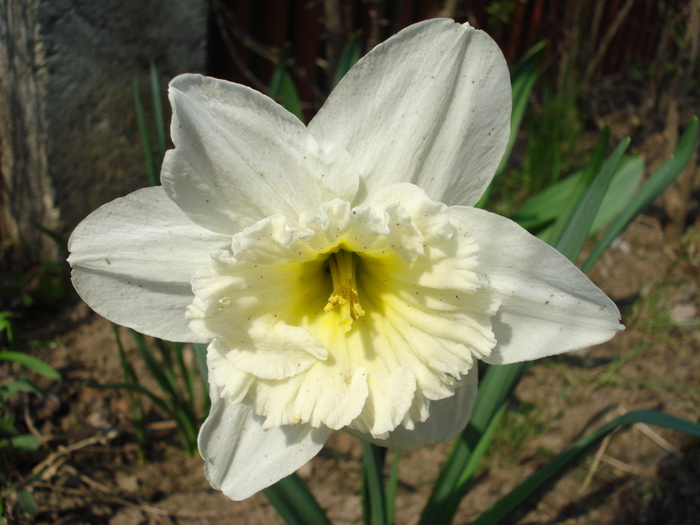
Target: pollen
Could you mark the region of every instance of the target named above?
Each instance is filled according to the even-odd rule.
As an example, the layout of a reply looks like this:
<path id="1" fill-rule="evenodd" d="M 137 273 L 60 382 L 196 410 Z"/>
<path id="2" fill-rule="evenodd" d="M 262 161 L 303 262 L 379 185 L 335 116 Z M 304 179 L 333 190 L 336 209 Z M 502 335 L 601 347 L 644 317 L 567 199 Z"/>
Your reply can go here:
<path id="1" fill-rule="evenodd" d="M 339 250 L 331 255 L 327 260 L 332 280 L 333 290 L 324 309 L 325 313 L 339 307 L 340 319 L 338 325 L 344 332 L 350 332 L 353 322 L 366 314 L 359 302 L 358 290 L 356 281 L 357 257 L 354 253 L 343 250 Z"/>

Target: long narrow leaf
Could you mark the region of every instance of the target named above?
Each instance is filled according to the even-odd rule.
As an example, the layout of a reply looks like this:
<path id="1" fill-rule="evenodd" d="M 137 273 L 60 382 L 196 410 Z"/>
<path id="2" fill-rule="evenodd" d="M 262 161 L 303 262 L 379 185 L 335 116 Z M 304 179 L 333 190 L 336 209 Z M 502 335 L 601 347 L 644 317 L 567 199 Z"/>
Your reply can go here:
<path id="1" fill-rule="evenodd" d="M 581 177 L 574 188 L 567 207 L 562 210 L 556 220 L 552 229 L 547 234 L 539 237 L 550 244 L 554 245 L 561 240 L 565 229 L 571 226 L 571 220 L 595 177 L 600 171 L 605 161 L 610 135 L 610 127 L 606 126 L 601 134 Z"/>
<path id="2" fill-rule="evenodd" d="M 512 108 L 510 126 L 510 135 L 508 144 L 493 179 L 476 206 L 483 208 L 489 197 L 496 180 L 505 170 L 508 165 L 511 153 L 517 137 L 532 90 L 539 75 L 540 67 L 544 58 L 547 43 L 543 41 L 537 44 L 526 53 L 515 66 L 511 74 L 512 88 Z"/>
<path id="3" fill-rule="evenodd" d="M 393 525 L 395 522 L 395 503 L 398 491 L 398 481 L 400 457 L 400 450 L 394 450 L 389 477 L 387 481 L 386 494 L 386 519 L 387 525 Z"/>
<path id="4" fill-rule="evenodd" d="M 140 396 L 130 390 L 128 395 L 135 437 L 139 447 L 139 460 L 144 462 L 146 453 L 145 432 L 145 411 Z M 133 367 L 127 358 L 117 326 L 112 322 L 112 330 L 117 346 L 125 382 L 130 383 L 138 384 L 138 377 Z"/>
<path id="5" fill-rule="evenodd" d="M 554 460 L 534 474 L 499 501 L 472 523 L 472 525 L 495 525 L 499 523 L 536 491 L 555 478 L 565 469 L 573 465 L 589 450 L 618 427 L 636 423 L 644 423 L 680 431 L 696 437 L 700 437 L 700 425 L 660 412 L 639 410 L 625 414 L 578 441 L 569 449 L 557 456 Z"/>
<path id="6" fill-rule="evenodd" d="M 28 434 L 21 435 L 0 439 L 0 449 L 6 447 L 18 450 L 27 451 L 34 450 L 41 446 L 44 442 L 41 438 Z"/>
<path id="7" fill-rule="evenodd" d="M 163 369 L 154 356 L 143 335 L 131 329 L 132 336 L 136 344 L 138 350 L 147 367 L 165 394 L 172 399 L 178 399 L 178 394 L 176 390 L 176 386 L 171 383 Z"/>
<path id="8" fill-rule="evenodd" d="M 288 71 L 287 64 L 291 50 L 290 44 L 286 43 L 280 51 L 273 73 L 268 92 L 269 97 L 281 103 L 283 107 L 296 116 L 303 122 L 305 121 L 300 99 L 291 76 Z"/>
<path id="9" fill-rule="evenodd" d="M 166 140 L 163 108 L 160 93 L 160 83 L 157 68 L 152 61 L 150 67 L 150 77 L 151 93 L 156 134 L 157 152 L 158 156 L 155 160 L 157 169 L 159 169 L 165 154 L 166 148 Z"/>
<path id="10" fill-rule="evenodd" d="M 287 70 L 287 62 L 289 58 L 291 47 L 290 43 L 285 43 L 279 52 L 268 90 L 267 95 L 274 100 L 279 101 L 283 80 Z"/>
<path id="11" fill-rule="evenodd" d="M 174 414 L 171 408 L 163 399 L 142 385 L 129 382 L 90 383 L 87 385 L 92 388 L 101 389 L 120 389 L 145 395 L 157 406 L 167 414 L 174 418 Z"/>
<path id="12" fill-rule="evenodd" d="M 383 469 L 386 449 L 370 443 L 363 442 L 363 449 L 364 453 L 363 458 L 362 481 L 363 512 L 366 525 L 386 525 L 386 497 L 383 478 Z"/>
<path id="13" fill-rule="evenodd" d="M 361 52 L 361 31 L 356 31 L 351 37 L 343 50 L 334 74 L 333 83 L 333 88 L 337 85 L 343 77 L 360 58 Z"/>
<path id="14" fill-rule="evenodd" d="M 478 468 L 480 462 L 494 438 L 499 427 L 502 418 L 508 406 L 508 401 L 507 399 L 502 402 L 500 407 L 494 414 L 483 434 L 480 440 L 478 441 L 473 453 L 469 458 L 464 467 L 456 486 L 457 492 L 466 491 L 467 487 Z"/>
<path id="15" fill-rule="evenodd" d="M 562 254 L 575 261 L 582 249 L 608 189 L 613 176 L 630 142 L 630 138 L 626 138 L 618 146 L 613 153 L 603 164 L 599 172 L 590 185 L 572 214 L 571 219 L 564 228 L 556 247 Z"/>
<path id="16" fill-rule="evenodd" d="M 304 112 L 301 105 L 301 101 L 291 76 L 288 71 L 284 76 L 281 91 L 282 106 L 297 117 L 301 122 L 305 122 Z"/>
<path id="17" fill-rule="evenodd" d="M 61 374 L 45 362 L 39 359 L 22 352 L 10 351 L 0 351 L 0 360 L 6 360 L 15 362 L 24 366 L 43 376 L 56 381 L 61 380 Z"/>
<path id="18" fill-rule="evenodd" d="M 38 388 L 25 378 L 20 378 L 13 381 L 0 385 L 0 406 L 6 401 L 15 395 L 20 392 L 32 393 L 43 397 L 43 393 Z"/>
<path id="19" fill-rule="evenodd" d="M 312 494 L 302 480 L 296 474 L 292 474 L 262 491 L 287 524 L 292 525 L 332 525 Z"/>
<path id="20" fill-rule="evenodd" d="M 207 416 L 209 414 L 211 402 L 209 394 L 208 373 L 208 369 L 206 360 L 206 356 L 208 345 L 199 343 L 193 344 L 193 346 L 195 357 L 202 380 L 202 384 L 204 392 L 203 399 L 202 412 L 203 416 Z"/>
<path id="21" fill-rule="evenodd" d="M 191 455 L 196 452 L 197 426 L 197 420 L 193 410 L 183 399 L 179 391 L 179 386 L 169 367 L 163 368 L 154 357 L 142 334 L 132 330 L 132 334 L 140 354 L 144 360 L 151 374 L 155 378 L 166 397 L 167 410 L 174 418 L 178 424 L 177 429 L 184 448 Z M 162 355 L 167 356 L 167 349 L 163 346 L 163 342 L 156 339 L 156 344 L 161 349 Z"/>
<path id="22" fill-rule="evenodd" d="M 636 216 L 668 187 L 680 174 L 685 168 L 690 160 L 698 142 L 698 117 L 693 117 L 688 124 L 672 157 L 664 162 L 662 166 L 658 169 L 642 187 L 629 204 L 620 214 L 596 245 L 582 267 L 583 272 L 588 272 L 613 241 L 632 221 Z"/>
<path id="23" fill-rule="evenodd" d="M 546 49 L 548 44 L 545 40 L 534 45 L 518 62 L 511 73 L 512 87 L 512 104 L 511 131 L 507 147 L 496 172 L 496 177 L 504 171 L 508 164 L 512 150 L 520 128 L 530 96 L 539 75 L 541 65 L 544 59 Z"/>
<path id="24" fill-rule="evenodd" d="M 515 212 L 510 218 L 528 230 L 536 230 L 547 226 L 554 222 L 563 206 L 567 204 L 583 171 L 579 171 L 542 191 Z M 614 176 L 589 233 L 591 235 L 613 220 L 628 204 L 638 189 L 644 170 L 644 159 L 639 154 L 629 157 L 625 157 L 621 162 Z"/>
<path id="25" fill-rule="evenodd" d="M 187 405 L 192 408 L 194 414 L 195 397 L 194 384 L 196 373 L 185 361 L 184 350 L 184 345 L 181 343 L 174 343 L 175 358 L 180 372 L 180 376 L 183 380 L 187 397 Z"/>
<path id="26" fill-rule="evenodd" d="M 153 154 L 153 150 L 143 105 L 141 98 L 139 85 L 138 81 L 134 81 L 133 86 L 134 98 L 136 114 L 139 131 L 141 137 L 145 158 L 147 171 L 148 181 L 151 186 L 159 185 L 158 168 Z"/>

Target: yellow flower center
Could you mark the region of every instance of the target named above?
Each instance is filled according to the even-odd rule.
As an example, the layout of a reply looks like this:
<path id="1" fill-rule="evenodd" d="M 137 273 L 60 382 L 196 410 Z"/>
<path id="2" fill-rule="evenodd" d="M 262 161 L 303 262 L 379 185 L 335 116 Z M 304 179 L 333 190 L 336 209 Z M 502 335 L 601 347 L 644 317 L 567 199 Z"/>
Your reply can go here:
<path id="1" fill-rule="evenodd" d="M 345 332 L 349 332 L 352 327 L 353 321 L 365 315 L 364 311 L 359 302 L 356 275 L 357 258 L 354 253 L 343 250 L 339 250 L 328 258 L 328 267 L 330 271 L 333 285 L 333 290 L 324 309 L 326 313 L 337 307 L 340 309 L 340 319 L 338 326 Z"/>

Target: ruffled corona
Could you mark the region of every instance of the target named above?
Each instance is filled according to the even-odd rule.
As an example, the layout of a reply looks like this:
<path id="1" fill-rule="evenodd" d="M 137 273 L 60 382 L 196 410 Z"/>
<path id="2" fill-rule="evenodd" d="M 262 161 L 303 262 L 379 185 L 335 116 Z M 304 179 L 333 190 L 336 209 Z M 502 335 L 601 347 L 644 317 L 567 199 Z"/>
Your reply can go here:
<path id="1" fill-rule="evenodd" d="M 490 320 L 500 305 L 479 267 L 478 245 L 449 220 L 447 207 L 430 200 L 421 189 L 406 183 L 387 188 L 367 206 L 352 208 L 348 202 L 336 199 L 322 205 L 318 215 L 303 216 L 296 226 L 280 215 L 264 219 L 234 237 L 231 251 L 215 253 L 209 266 L 196 274 L 192 282 L 196 297 L 188 312 L 191 329 L 203 338 L 213 339 L 208 356 L 213 381 L 220 387 L 222 397 L 237 404 L 249 395 L 256 413 L 265 417 L 265 428 L 301 422 L 338 429 L 346 426 L 381 439 L 401 424 L 409 430 L 428 417 L 430 402 L 452 396 L 461 379 L 474 365 L 474 359 L 488 356 L 495 343 Z"/>

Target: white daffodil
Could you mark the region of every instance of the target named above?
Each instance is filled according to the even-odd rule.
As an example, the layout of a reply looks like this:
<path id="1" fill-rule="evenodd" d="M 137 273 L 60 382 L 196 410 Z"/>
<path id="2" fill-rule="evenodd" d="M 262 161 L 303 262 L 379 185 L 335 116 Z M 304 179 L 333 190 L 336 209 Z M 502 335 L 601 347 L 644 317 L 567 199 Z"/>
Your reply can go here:
<path id="1" fill-rule="evenodd" d="M 616 305 L 563 256 L 509 220 L 473 207 L 491 180 L 508 140 L 511 100 L 508 68 L 498 47 L 485 33 L 449 20 L 431 20 L 411 26 L 373 50 L 346 75 L 308 127 L 267 97 L 244 86 L 195 75 L 178 76 L 170 85 L 173 149 L 166 154 L 162 170 L 162 187 L 142 189 L 98 209 L 76 228 L 70 242 L 74 287 L 94 310 L 115 322 L 167 340 L 209 343 L 208 362 L 212 409 L 200 432 L 199 443 L 209 481 L 232 499 L 243 499 L 288 475 L 317 454 L 333 429 L 344 429 L 366 441 L 401 448 L 418 448 L 427 443 L 450 440 L 466 426 L 477 389 L 476 359 L 501 365 L 579 349 L 608 340 L 621 328 Z"/>

